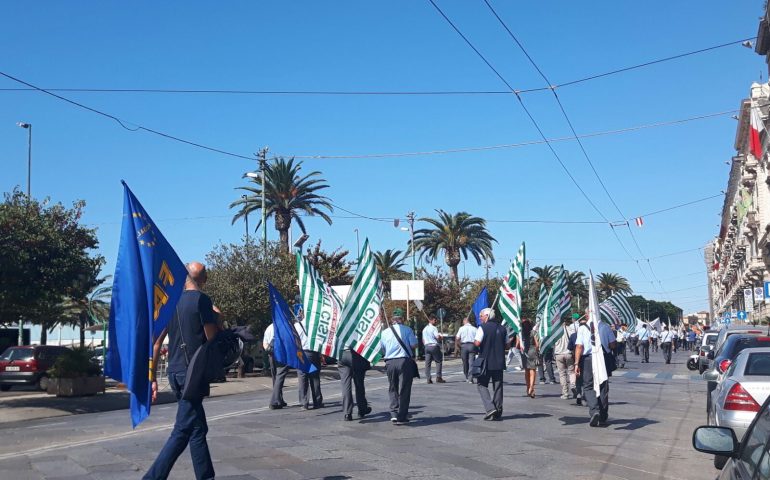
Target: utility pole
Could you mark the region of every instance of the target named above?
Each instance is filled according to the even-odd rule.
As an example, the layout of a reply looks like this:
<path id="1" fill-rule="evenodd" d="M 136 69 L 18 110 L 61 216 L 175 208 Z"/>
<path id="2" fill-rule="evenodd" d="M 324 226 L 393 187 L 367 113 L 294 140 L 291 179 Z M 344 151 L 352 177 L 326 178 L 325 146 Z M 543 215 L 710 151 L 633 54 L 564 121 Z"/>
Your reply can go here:
<path id="1" fill-rule="evenodd" d="M 246 243 L 247 247 L 249 243 L 249 237 L 248 216 L 248 212 L 245 212 L 244 216 L 245 222 Z M 244 200 L 244 209 L 246 205 L 247 195 L 243 194 L 245 195 L 242 195 L 242 199 Z"/>
<path id="2" fill-rule="evenodd" d="M 411 241 L 412 270 L 411 276 L 413 281 L 415 278 L 415 271 L 416 267 L 415 258 L 414 232 L 414 227 L 415 213 L 410 211 L 407 215 L 407 218 L 409 225 Z"/>
<path id="3" fill-rule="evenodd" d="M 265 172 L 266 168 L 268 147 L 263 147 L 257 155 L 259 165 L 261 172 L 262 193 L 261 198 L 262 227 L 263 231 L 263 248 L 265 259 L 267 255 L 267 248 L 266 203 L 265 197 L 266 185 L 266 176 Z"/>

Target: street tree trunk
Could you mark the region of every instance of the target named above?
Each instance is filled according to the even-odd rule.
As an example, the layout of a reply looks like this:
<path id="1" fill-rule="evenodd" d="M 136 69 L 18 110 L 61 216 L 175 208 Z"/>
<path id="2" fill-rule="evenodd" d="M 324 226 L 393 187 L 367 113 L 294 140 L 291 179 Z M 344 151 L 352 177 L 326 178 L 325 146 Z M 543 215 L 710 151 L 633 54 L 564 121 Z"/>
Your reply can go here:
<path id="1" fill-rule="evenodd" d="M 285 212 L 279 213 L 278 211 L 275 215 L 275 229 L 279 232 L 281 251 L 284 253 L 289 253 L 289 245 L 288 232 L 291 225 L 291 215 Z"/>
<path id="2" fill-rule="evenodd" d="M 47 343 L 47 326 L 44 322 L 43 324 L 42 322 L 41 327 L 40 345 L 46 345 Z"/>
<path id="3" fill-rule="evenodd" d="M 445 263 L 449 266 L 450 270 L 451 279 L 455 284 L 459 284 L 458 270 L 458 266 L 460 262 L 461 258 L 459 249 L 447 249 L 445 253 Z"/>

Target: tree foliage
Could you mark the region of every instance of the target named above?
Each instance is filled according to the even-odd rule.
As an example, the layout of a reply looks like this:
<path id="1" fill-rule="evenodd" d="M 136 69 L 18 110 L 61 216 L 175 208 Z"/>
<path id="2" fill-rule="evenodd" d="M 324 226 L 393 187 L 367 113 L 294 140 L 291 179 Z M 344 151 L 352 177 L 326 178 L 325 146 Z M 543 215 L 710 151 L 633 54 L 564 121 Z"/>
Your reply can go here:
<path id="1" fill-rule="evenodd" d="M 99 284 L 99 274 L 105 262 L 103 257 L 92 252 L 98 245 L 95 229 L 86 228 L 79 223 L 86 203 L 78 200 L 70 209 L 60 203 L 51 204 L 47 199 L 41 202 L 27 197 L 18 190 L 5 194 L 4 202 L 0 206 L 0 323 L 16 322 L 21 318 L 43 326 L 46 331 L 55 325 L 63 311 L 63 303 L 83 298 Z"/>
<path id="2" fill-rule="evenodd" d="M 271 310 L 268 296 L 267 281 L 271 282 L 291 305 L 298 292 L 295 260 L 293 256 L 285 254 L 278 242 L 268 242 L 266 254 L 263 245 L 251 242 L 244 244 L 218 244 L 206 256 L 208 279 L 205 290 L 211 297 L 214 304 L 222 310 L 223 320 L 230 325 L 248 325 L 254 333 L 260 335 L 271 322 Z"/>
<path id="3" fill-rule="evenodd" d="M 340 247 L 331 252 L 328 252 L 321 249 L 321 240 L 318 240 L 314 247 L 306 249 L 306 257 L 313 266 L 322 276 L 328 285 L 346 285 L 352 283 L 351 269 L 355 263 L 346 259 L 349 253 L 349 250 L 344 250 Z"/>

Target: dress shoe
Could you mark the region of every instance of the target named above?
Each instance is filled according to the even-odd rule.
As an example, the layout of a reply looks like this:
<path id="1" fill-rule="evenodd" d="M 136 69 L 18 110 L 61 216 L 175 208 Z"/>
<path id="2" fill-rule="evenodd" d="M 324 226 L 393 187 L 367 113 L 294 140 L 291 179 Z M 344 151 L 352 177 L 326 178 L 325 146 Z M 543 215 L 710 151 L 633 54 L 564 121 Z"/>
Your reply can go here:
<path id="1" fill-rule="evenodd" d="M 582 406 L 582 402 L 581 398 L 578 397 L 576 400 L 576 405 L 581 406 Z"/>
<path id="2" fill-rule="evenodd" d="M 282 409 L 283 407 L 283 405 L 279 405 L 281 404 L 277 405 L 270 405 L 269 408 L 271 410 Z"/>
<path id="3" fill-rule="evenodd" d="M 300 406 L 300 409 L 303 410 L 310 410 L 309 405 L 305 404 L 307 405 L 304 405 Z"/>
<path id="4" fill-rule="evenodd" d="M 286 407 L 289 405 L 286 402 L 282 401 L 281 403 L 281 407 Z"/>
<path id="5" fill-rule="evenodd" d="M 446 383 L 444 379 L 441 377 L 437 377 L 436 382 L 437 383 Z"/>
<path id="6" fill-rule="evenodd" d="M 353 419 L 352 414 L 345 414 L 344 417 L 344 421 L 352 421 Z"/>
<path id="7" fill-rule="evenodd" d="M 313 408 L 316 409 L 320 409 L 325 407 L 324 403 L 322 401 L 321 403 L 315 404 L 314 404 Z"/>
<path id="8" fill-rule="evenodd" d="M 359 410 L 358 416 L 359 418 L 363 418 L 367 415 L 372 412 L 372 408 L 369 406 L 362 410 Z"/>
<path id="9" fill-rule="evenodd" d="M 487 412 L 486 413 L 483 419 L 486 421 L 492 420 L 497 413 L 497 410 L 491 410 Z"/>
<path id="10" fill-rule="evenodd" d="M 596 427 L 599 425 L 600 419 L 600 414 L 596 413 L 591 418 L 589 423 L 591 427 Z"/>
<path id="11" fill-rule="evenodd" d="M 410 421 L 407 417 L 406 419 L 402 419 L 398 420 L 393 424 L 397 425 L 407 425 Z"/>
<path id="12" fill-rule="evenodd" d="M 428 384 L 433 384 L 433 382 L 429 377 L 426 382 Z"/>

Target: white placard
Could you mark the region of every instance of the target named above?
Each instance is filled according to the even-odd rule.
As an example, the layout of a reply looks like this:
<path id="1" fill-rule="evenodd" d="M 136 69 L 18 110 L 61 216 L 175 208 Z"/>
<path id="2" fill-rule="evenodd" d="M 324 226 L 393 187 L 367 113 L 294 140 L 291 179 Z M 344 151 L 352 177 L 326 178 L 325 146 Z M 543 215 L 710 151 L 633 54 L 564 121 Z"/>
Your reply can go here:
<path id="1" fill-rule="evenodd" d="M 344 302 L 346 299 L 352 287 L 352 285 L 338 285 L 336 286 L 332 286 L 331 288 L 339 295 L 340 299 Z"/>
<path id="2" fill-rule="evenodd" d="M 744 295 L 744 299 L 745 311 L 748 312 L 753 312 L 754 301 L 753 300 L 753 290 L 750 288 L 748 288 L 743 290 Z"/>
<path id="3" fill-rule="evenodd" d="M 424 281 L 420 280 L 391 280 L 391 300 L 424 300 Z"/>

